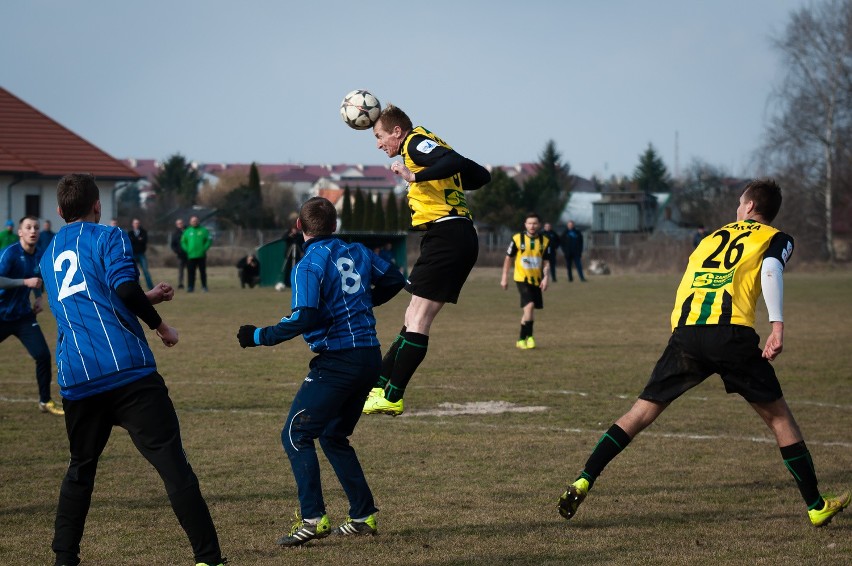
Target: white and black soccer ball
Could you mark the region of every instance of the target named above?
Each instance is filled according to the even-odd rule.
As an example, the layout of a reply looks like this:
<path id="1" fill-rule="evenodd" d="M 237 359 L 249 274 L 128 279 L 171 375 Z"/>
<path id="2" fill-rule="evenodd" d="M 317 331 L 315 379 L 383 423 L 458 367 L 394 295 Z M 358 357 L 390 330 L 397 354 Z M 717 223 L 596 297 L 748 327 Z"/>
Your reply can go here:
<path id="1" fill-rule="evenodd" d="M 368 91 L 359 89 L 351 92 L 346 95 L 343 100 L 340 107 L 341 116 L 344 122 L 353 129 L 362 130 L 372 128 L 381 115 L 381 106 L 379 100 L 372 94 Z"/>
<path id="2" fill-rule="evenodd" d="M 279 281 L 279 282 L 276 283 L 274 287 L 276 291 L 281 292 L 283 292 L 284 291 L 286 287 L 284 283 Z"/>

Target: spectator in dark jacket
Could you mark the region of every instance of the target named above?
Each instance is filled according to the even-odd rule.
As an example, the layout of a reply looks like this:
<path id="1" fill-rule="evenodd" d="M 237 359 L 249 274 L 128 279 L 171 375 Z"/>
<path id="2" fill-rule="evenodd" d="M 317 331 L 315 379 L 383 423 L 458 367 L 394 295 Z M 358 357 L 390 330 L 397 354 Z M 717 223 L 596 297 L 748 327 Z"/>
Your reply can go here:
<path id="1" fill-rule="evenodd" d="M 145 279 L 148 290 L 153 290 L 153 283 L 148 268 L 148 264 L 146 254 L 148 239 L 147 231 L 141 227 L 141 223 L 139 219 L 132 219 L 132 228 L 128 232 L 134 260 Z"/>
<path id="2" fill-rule="evenodd" d="M 550 278 L 552 282 L 557 282 L 557 263 L 558 251 L 560 244 L 560 237 L 552 227 L 551 223 L 545 221 L 541 235 L 549 239 L 548 257 L 546 258 L 549 262 Z"/>
<path id="3" fill-rule="evenodd" d="M 236 265 L 241 286 L 241 288 L 245 288 L 247 284 L 251 288 L 252 288 L 260 283 L 260 264 L 257 258 L 253 255 L 249 254 L 238 261 Z"/>
<path id="4" fill-rule="evenodd" d="M 567 273 L 569 282 L 573 282 L 572 266 L 576 266 L 579 279 L 584 282 L 586 281 L 582 270 L 582 263 L 581 258 L 583 250 L 583 237 L 581 232 L 575 228 L 574 222 L 569 220 L 566 225 L 566 229 L 560 237 L 560 242 L 562 250 L 566 260 L 567 268 Z"/>
<path id="5" fill-rule="evenodd" d="M 44 252 L 44 251 L 50 243 L 55 234 L 52 230 L 51 222 L 49 220 L 45 220 L 42 224 L 39 234 L 36 249 L 37 258 L 40 259 Z"/>
<path id="6" fill-rule="evenodd" d="M 184 289 L 184 275 L 187 265 L 187 255 L 181 245 L 181 240 L 185 227 L 184 221 L 180 218 L 175 221 L 175 228 L 170 237 L 170 248 L 176 256 L 178 260 L 178 289 Z"/>

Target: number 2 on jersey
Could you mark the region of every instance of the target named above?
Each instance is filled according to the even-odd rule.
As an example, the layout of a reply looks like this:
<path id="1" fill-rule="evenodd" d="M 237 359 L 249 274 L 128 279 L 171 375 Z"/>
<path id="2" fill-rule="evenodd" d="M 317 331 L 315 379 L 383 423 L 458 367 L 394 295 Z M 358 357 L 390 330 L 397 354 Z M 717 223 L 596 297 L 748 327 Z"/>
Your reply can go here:
<path id="1" fill-rule="evenodd" d="M 87 289 L 85 280 L 72 286 L 71 283 L 78 269 L 79 264 L 77 254 L 70 250 L 65 250 L 56 258 L 53 265 L 55 272 L 60 273 L 63 271 L 63 263 L 68 262 L 68 268 L 62 280 L 57 299 L 60 301 L 69 296 Z"/>

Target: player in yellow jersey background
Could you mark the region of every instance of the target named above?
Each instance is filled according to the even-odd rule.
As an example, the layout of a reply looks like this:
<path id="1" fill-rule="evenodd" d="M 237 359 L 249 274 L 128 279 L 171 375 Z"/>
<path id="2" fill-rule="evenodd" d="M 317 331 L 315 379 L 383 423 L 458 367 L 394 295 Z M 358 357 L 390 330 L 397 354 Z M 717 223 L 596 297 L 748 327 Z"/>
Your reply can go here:
<path id="1" fill-rule="evenodd" d="M 534 349 L 536 345 L 533 335 L 534 310 L 543 308 L 542 292 L 548 288 L 550 245 L 549 238 L 539 233 L 541 226 L 540 217 L 535 213 L 528 213 L 525 220 L 525 230 L 514 235 L 509 245 L 502 269 L 501 286 L 505 291 L 508 287 L 508 274 L 510 267 L 514 266 L 514 277 L 520 296 L 520 305 L 523 310 L 522 314 L 520 334 L 515 346 L 520 349 Z"/>
<path id="2" fill-rule="evenodd" d="M 412 217 L 412 230 L 423 231 L 420 246 L 420 256 L 413 267 L 405 288 L 413 296 L 406 311 L 404 325 L 383 359 L 381 377 L 365 403 L 364 413 L 398 415 L 403 412 L 403 393 L 413 374 L 426 355 L 431 324 L 446 302 L 456 303 L 462 287 L 478 257 L 478 240 L 463 191 L 478 189 L 490 181 L 491 175 L 484 167 L 461 155 L 439 137 L 421 126 L 414 127 L 409 117 L 396 106 L 386 105 L 373 129 L 378 148 L 391 157 L 402 156 L 403 161 L 394 161 L 390 169 L 409 184 L 407 198 Z"/>
<path id="3" fill-rule="evenodd" d="M 771 362 L 783 351 L 783 271 L 793 252 L 793 238 L 770 226 L 781 206 L 781 190 L 773 180 L 755 180 L 747 185 L 739 200 L 735 222 L 722 227 L 704 238 L 693 252 L 678 289 L 672 316 L 673 333 L 647 384 L 632 408 L 615 422 L 595 446 L 580 475 L 559 498 L 558 509 L 563 518 L 571 519 L 606 465 L 624 449 L 633 438 L 652 423 L 672 401 L 714 373 L 721 375 L 727 392 L 740 394 L 761 417 L 775 436 L 784 463 L 793 476 L 807 507 L 810 521 L 816 528 L 825 525 L 852 500 L 849 491 L 837 497 L 822 497 L 812 460 L 799 428 L 785 399 Z M 762 349 L 754 325 L 756 301 L 762 291 L 772 329 Z"/>

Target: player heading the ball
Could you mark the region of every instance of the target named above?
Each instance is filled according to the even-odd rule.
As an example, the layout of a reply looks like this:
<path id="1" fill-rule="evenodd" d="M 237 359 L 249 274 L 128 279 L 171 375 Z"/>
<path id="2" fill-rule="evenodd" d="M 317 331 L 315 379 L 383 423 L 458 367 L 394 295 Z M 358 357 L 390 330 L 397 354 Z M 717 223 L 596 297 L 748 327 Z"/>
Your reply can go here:
<path id="1" fill-rule="evenodd" d="M 400 108 L 389 104 L 382 111 L 373 128 L 377 147 L 391 157 L 401 156 L 402 160 L 393 162 L 390 169 L 409 184 L 407 195 L 412 229 L 423 232 L 420 247 L 420 256 L 413 267 L 405 288 L 412 295 L 401 331 L 383 358 L 381 376 L 364 407 L 364 413 L 398 415 L 404 411 L 403 396 L 406 387 L 417 368 L 426 356 L 431 324 L 446 302 L 456 303 L 462 287 L 477 259 L 479 243 L 463 191 L 478 189 L 491 181 L 491 175 L 484 167 L 461 155 L 442 139 L 422 126 L 414 127 L 410 118 Z"/>

